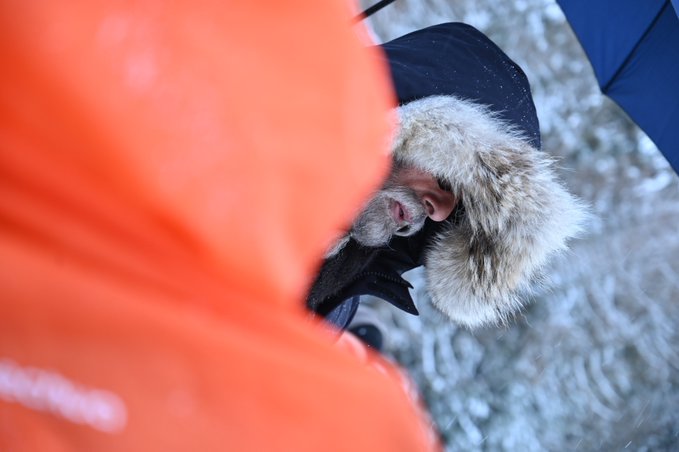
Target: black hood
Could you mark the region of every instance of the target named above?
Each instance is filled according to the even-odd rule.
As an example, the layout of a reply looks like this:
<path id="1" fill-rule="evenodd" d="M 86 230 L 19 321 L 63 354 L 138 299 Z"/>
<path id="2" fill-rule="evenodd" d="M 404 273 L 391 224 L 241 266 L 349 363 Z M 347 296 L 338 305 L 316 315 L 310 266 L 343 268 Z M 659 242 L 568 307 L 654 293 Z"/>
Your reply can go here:
<path id="1" fill-rule="evenodd" d="M 532 97 L 528 80 L 522 69 L 485 35 L 472 26 L 461 23 L 444 23 L 413 32 L 381 45 L 386 54 L 399 104 L 403 105 L 412 101 L 435 95 L 449 95 L 485 106 L 507 124 L 511 124 L 525 136 L 534 148 L 540 149 L 541 143 L 538 119 Z"/>
<path id="2" fill-rule="evenodd" d="M 463 23 L 456 22 L 439 24 L 415 31 L 380 45 L 386 56 L 399 106 L 431 96 L 451 96 L 485 106 L 505 123 L 515 128 L 536 149 L 541 149 L 541 138 L 538 118 L 532 97 L 529 81 L 521 68 L 491 40 L 473 26 Z M 414 263 L 410 269 L 423 264 L 423 252 L 430 239 L 446 225 L 427 220 L 425 227 L 417 234 L 409 238 L 395 237 L 390 245 L 390 249 L 409 254 L 407 261 Z M 463 214 L 462 203 L 448 221 Z"/>

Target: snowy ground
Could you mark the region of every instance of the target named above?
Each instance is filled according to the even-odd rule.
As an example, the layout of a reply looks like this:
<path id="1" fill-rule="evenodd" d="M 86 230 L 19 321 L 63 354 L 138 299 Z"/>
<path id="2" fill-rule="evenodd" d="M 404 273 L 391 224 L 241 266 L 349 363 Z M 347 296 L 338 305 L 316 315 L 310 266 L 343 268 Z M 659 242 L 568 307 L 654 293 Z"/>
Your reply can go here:
<path id="1" fill-rule="evenodd" d="M 449 450 L 527 451 L 536 450 L 679 450 L 679 233 L 679 180 L 653 145 L 612 102 L 600 95 L 591 68 L 554 0 L 397 0 L 369 21 L 379 41 L 388 40 L 413 30 L 445 21 L 465 21 L 484 31 L 523 67 L 531 82 L 540 119 L 545 150 L 559 157 L 563 180 L 591 206 L 596 215 L 585 238 L 573 243 L 572 252 L 553 265 L 551 287 L 538 293 L 530 307 L 509 326 L 469 332 L 449 324 L 429 304 L 417 271 L 409 276 L 417 283 L 416 299 L 421 312 L 420 318 L 398 312 L 382 302 L 380 311 L 390 328 L 388 352 L 409 370 L 418 383 Z"/>

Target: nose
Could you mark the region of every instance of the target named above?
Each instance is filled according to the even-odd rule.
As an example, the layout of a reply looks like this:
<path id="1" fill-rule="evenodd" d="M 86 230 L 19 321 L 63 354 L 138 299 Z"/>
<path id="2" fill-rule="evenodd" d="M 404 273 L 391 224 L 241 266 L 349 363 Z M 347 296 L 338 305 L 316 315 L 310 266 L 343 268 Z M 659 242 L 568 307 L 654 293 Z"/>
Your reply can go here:
<path id="1" fill-rule="evenodd" d="M 422 201 L 428 217 L 432 220 L 438 222 L 443 221 L 448 218 L 453 211 L 458 201 L 454 194 L 443 190 L 437 190 L 428 192 L 422 195 Z"/>

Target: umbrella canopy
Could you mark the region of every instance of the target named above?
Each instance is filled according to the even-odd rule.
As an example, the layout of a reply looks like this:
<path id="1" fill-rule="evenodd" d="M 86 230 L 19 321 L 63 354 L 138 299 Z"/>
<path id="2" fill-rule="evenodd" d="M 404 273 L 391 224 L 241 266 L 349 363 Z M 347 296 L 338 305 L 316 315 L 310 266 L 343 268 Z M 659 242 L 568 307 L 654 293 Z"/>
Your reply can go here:
<path id="1" fill-rule="evenodd" d="M 557 0 L 590 60 L 602 91 L 620 105 L 626 112 L 650 137 L 669 161 L 675 171 L 679 171 L 679 19 L 677 15 L 679 0 L 597 0 L 593 1 L 577 0 Z"/>

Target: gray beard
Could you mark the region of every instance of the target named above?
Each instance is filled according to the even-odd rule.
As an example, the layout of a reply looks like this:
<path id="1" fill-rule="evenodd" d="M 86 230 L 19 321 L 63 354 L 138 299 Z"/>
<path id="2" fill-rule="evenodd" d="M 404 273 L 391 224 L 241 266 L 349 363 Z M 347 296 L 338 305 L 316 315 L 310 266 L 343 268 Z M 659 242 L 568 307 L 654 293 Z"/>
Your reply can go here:
<path id="1" fill-rule="evenodd" d="M 364 246 L 375 247 L 386 245 L 394 235 L 403 236 L 411 236 L 422 228 L 426 219 L 426 214 L 421 202 L 413 190 L 408 187 L 386 185 L 372 198 L 354 223 L 349 235 Z M 408 211 L 412 218 L 407 224 L 398 224 L 391 214 L 392 201 L 397 201 Z"/>

